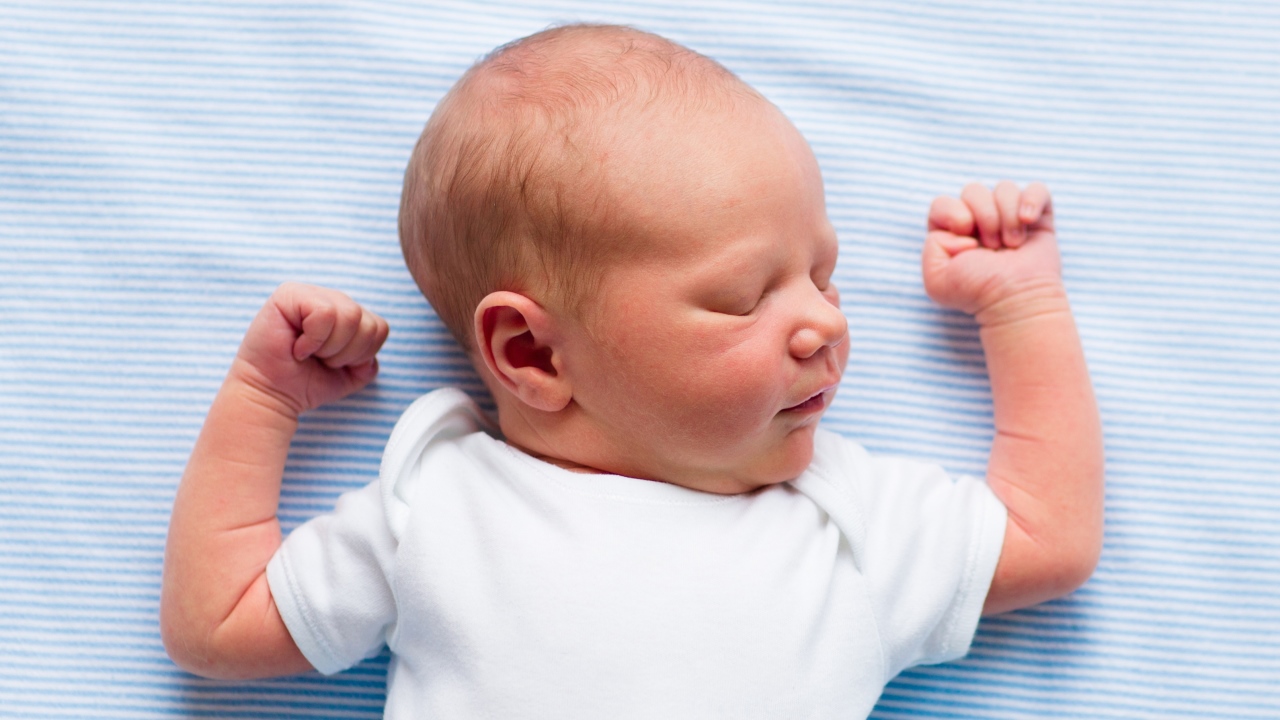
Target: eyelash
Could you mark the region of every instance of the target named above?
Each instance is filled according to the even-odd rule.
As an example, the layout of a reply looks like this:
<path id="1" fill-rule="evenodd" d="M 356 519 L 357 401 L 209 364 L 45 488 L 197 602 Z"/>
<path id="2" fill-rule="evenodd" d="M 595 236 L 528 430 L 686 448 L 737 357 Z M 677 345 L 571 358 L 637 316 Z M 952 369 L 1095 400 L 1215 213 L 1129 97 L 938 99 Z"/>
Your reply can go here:
<path id="1" fill-rule="evenodd" d="M 721 314 L 738 317 L 744 317 L 749 315 L 757 309 L 769 291 L 765 290 L 756 295 L 756 298 L 749 308 L 739 311 L 732 309 L 722 310 Z M 832 271 L 827 269 L 822 269 L 826 271 L 819 274 L 811 274 L 811 280 L 819 291 L 824 293 L 831 287 L 832 277 Z"/>

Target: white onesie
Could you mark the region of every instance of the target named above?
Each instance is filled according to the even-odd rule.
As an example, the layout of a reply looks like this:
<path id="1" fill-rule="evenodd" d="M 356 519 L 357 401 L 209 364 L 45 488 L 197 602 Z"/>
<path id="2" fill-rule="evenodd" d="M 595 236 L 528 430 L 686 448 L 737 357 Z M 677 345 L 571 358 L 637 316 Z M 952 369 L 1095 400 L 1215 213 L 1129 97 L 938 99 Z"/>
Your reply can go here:
<path id="1" fill-rule="evenodd" d="M 813 465 L 797 480 L 743 495 L 719 496 L 658 482 L 607 475 L 577 474 L 533 458 L 490 436 L 476 406 L 459 390 L 438 390 L 420 398 L 403 414 L 386 447 L 379 480 L 340 499 L 334 512 L 311 520 L 291 533 L 268 567 L 269 585 L 286 624 L 305 657 L 322 673 L 336 673 L 389 646 L 392 651 L 385 718 L 754 718 L 865 717 L 890 679 L 907 666 L 956 659 L 968 650 L 1001 548 L 1007 514 L 984 483 L 970 478 L 952 479 L 934 465 L 870 456 L 858 444 L 819 429 Z"/>

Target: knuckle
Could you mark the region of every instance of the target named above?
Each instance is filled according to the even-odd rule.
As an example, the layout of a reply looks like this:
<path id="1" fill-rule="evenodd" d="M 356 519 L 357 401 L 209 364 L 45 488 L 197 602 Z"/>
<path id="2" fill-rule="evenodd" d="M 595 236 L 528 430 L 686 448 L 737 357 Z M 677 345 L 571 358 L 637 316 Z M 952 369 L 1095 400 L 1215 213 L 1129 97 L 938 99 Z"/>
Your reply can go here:
<path id="1" fill-rule="evenodd" d="M 362 314 L 360 307 L 348 302 L 340 305 L 335 308 L 335 315 L 338 321 L 346 325 L 359 325 Z"/>
<path id="2" fill-rule="evenodd" d="M 960 199 L 964 205 L 976 210 L 990 201 L 990 191 L 980 187 L 973 190 L 967 188 L 961 194 Z"/>

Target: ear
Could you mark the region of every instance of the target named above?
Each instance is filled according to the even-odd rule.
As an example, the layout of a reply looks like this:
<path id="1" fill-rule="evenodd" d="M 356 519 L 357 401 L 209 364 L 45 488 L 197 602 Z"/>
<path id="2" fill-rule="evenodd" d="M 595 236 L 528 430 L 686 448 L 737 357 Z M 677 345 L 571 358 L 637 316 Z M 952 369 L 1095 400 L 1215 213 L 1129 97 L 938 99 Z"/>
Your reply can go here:
<path id="1" fill-rule="evenodd" d="M 536 302 L 519 293 L 501 291 L 488 294 L 478 305 L 473 320 L 477 349 L 492 377 L 512 394 L 534 409 L 549 412 L 561 411 L 572 400 L 572 388 L 562 369 L 562 342 L 555 318 Z"/>

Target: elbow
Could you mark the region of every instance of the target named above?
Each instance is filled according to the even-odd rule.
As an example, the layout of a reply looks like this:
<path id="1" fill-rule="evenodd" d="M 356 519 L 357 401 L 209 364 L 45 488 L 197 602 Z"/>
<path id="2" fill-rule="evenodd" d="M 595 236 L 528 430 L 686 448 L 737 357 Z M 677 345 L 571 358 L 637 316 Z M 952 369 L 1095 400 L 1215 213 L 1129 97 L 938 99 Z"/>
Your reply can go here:
<path id="1" fill-rule="evenodd" d="M 1100 532 L 1074 539 L 1065 547 L 1060 550 L 1054 566 L 1055 570 L 1049 582 L 1054 597 L 1061 597 L 1070 594 L 1084 585 L 1092 576 L 1100 560 L 1102 545 L 1102 536 Z"/>
<path id="2" fill-rule="evenodd" d="M 210 665 L 208 661 L 209 654 L 197 635 L 175 620 L 162 607 L 160 622 L 161 640 L 167 654 L 174 664 L 186 672 L 203 677 L 212 677 L 209 673 Z"/>
<path id="3" fill-rule="evenodd" d="M 1104 499 L 1105 493 L 1105 473 L 1101 460 L 1092 475 L 1095 492 L 1091 501 L 1083 513 L 1069 541 L 1067 559 L 1064 561 L 1068 569 L 1068 578 L 1072 584 L 1070 592 L 1085 584 L 1092 576 L 1100 561 L 1104 545 L 1105 525 Z"/>
<path id="4" fill-rule="evenodd" d="M 1077 516 L 1074 523 L 1057 525 L 1054 532 L 1029 533 L 1024 524 L 1011 516 L 1001 556 L 984 609 L 984 614 L 992 615 L 1028 607 L 1069 595 L 1088 582 L 1099 562 L 1103 545 L 1103 527 L 1100 511 L 1095 521 Z"/>
<path id="5" fill-rule="evenodd" d="M 1085 475 L 1076 480 L 1076 486 L 1087 491 L 1079 493 L 1072 502 L 1059 508 L 1057 513 L 1056 531 L 1042 539 L 1042 547 L 1050 559 L 1050 576 L 1048 584 L 1054 591 L 1054 597 L 1065 596 L 1080 588 L 1091 578 L 1100 561 L 1104 543 L 1105 523 L 1104 519 L 1105 471 L 1101 455 L 1095 466 L 1082 469 Z"/>
<path id="6" fill-rule="evenodd" d="M 160 614 L 160 631 L 163 647 L 176 666 L 189 673 L 203 678 L 219 680 L 243 680 L 252 677 L 236 670 L 239 666 L 218 640 L 217 628 L 204 623 L 194 622 L 184 618 L 182 613 L 162 604 Z"/>
<path id="7" fill-rule="evenodd" d="M 1046 584 L 1051 589 L 1053 597 L 1061 597 L 1076 591 L 1092 577 L 1100 561 L 1104 542 L 1104 524 L 1102 511 L 1100 506 L 1096 512 L 1081 518 L 1079 523 L 1060 536 L 1051 548 L 1046 548 L 1051 559 L 1047 564 L 1049 577 Z"/>
<path id="8" fill-rule="evenodd" d="M 1032 541 L 1024 536 L 1020 536 L 1028 541 L 1007 548 L 1008 554 L 1003 554 L 985 604 L 983 615 L 994 615 L 1033 606 L 1069 595 L 1085 584 L 1093 574 L 1099 560 L 1101 541 L 1093 542 L 1083 537 L 1076 540 L 1060 537 L 1053 541 Z"/>
<path id="9" fill-rule="evenodd" d="M 238 662 L 227 653 L 220 650 L 215 643 L 174 632 L 165 632 L 162 625 L 162 641 L 169 657 L 179 668 L 191 674 L 208 679 L 217 680 L 234 680 L 239 681 L 255 679 L 264 676 L 246 670 L 245 666 Z"/>
<path id="10" fill-rule="evenodd" d="M 243 601 L 225 617 L 196 603 L 186 604 L 162 592 L 160 615 L 160 633 L 165 650 L 174 663 L 184 671 L 207 679 L 240 681 L 296 674 L 313 669 L 297 647 L 273 606 L 264 607 L 262 603 L 269 601 L 264 582 L 247 592 L 248 602 Z"/>
<path id="11" fill-rule="evenodd" d="M 208 634 L 195 631 L 191 623 L 182 622 L 174 612 L 162 606 L 160 617 L 160 633 L 163 646 L 168 656 L 180 669 L 197 676 L 213 679 L 221 679 L 216 671 L 218 667 Z"/>

